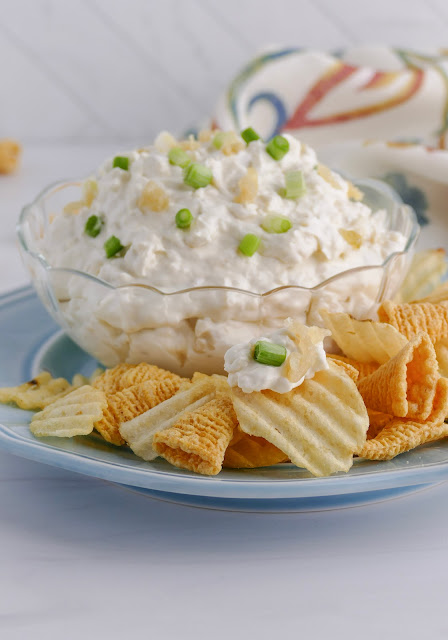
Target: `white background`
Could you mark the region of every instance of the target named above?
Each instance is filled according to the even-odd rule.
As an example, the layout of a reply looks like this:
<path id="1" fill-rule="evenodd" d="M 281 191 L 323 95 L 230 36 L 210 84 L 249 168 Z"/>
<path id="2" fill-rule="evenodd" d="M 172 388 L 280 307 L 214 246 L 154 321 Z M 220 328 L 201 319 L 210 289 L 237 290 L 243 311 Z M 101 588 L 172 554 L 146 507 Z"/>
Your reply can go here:
<path id="1" fill-rule="evenodd" d="M 276 516 L 222 513 L 178 507 L 141 498 L 108 484 L 0 453 L 0 634 L 1 640 L 161 638 L 267 639 L 283 637 L 388 639 L 447 638 L 448 488 L 447 484 L 397 501 L 344 511 Z M 21 206 L 52 180 L 85 173 L 115 149 L 151 140 L 160 127 L 180 131 L 210 113 L 220 92 L 242 64 L 262 46 L 269 43 L 330 48 L 380 41 L 422 49 L 448 45 L 448 0 L 421 2 L 406 0 L 183 0 L 0 0 L 0 136 L 16 136 L 24 145 L 23 168 L 15 177 L 0 177 L 0 291 L 27 282 L 14 248 L 14 224 Z"/>

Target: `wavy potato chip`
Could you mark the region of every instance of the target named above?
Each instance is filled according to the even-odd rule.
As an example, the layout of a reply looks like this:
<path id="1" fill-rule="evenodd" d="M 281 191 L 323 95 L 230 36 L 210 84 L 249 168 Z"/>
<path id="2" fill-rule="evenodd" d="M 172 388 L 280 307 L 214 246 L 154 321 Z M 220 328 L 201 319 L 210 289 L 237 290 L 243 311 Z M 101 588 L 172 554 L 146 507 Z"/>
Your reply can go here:
<path id="1" fill-rule="evenodd" d="M 105 393 L 88 385 L 86 385 L 72 391 L 33 416 L 30 426 L 31 433 L 39 437 L 49 436 L 56 437 L 73 437 L 79 435 L 86 435 L 92 432 L 96 421 L 100 420 L 107 403 Z"/>
<path id="2" fill-rule="evenodd" d="M 352 465 L 353 452 L 361 448 L 366 439 L 366 434 L 369 424 L 367 410 L 353 380 L 335 364 L 330 362 L 330 369 L 318 372 L 312 379 L 304 381 L 300 386 L 288 393 L 280 394 L 270 391 L 255 392 L 247 395 L 237 388 L 231 389 L 231 395 L 240 428 L 250 435 L 262 437 L 285 453 L 294 464 L 307 469 L 316 476 L 324 476 L 339 471 L 347 471 Z"/>
<path id="3" fill-rule="evenodd" d="M 448 282 L 444 282 L 444 283 L 436 287 L 431 293 L 424 297 L 411 301 L 413 303 L 426 303 L 439 304 L 448 304 Z"/>
<path id="4" fill-rule="evenodd" d="M 444 249 L 431 249 L 418 252 L 414 255 L 411 265 L 404 281 L 396 297 L 397 302 L 410 302 L 418 300 L 425 296 L 430 296 L 433 289 L 439 285 L 448 268 L 446 260 L 446 253 Z M 431 302 L 434 300 L 426 300 Z"/>
<path id="5" fill-rule="evenodd" d="M 171 426 L 154 434 L 153 447 L 158 454 L 175 466 L 206 475 L 216 475 L 221 471 L 225 453 L 238 423 L 230 396 L 220 393 L 216 397 L 192 411 L 184 411 L 176 422 Z"/>
<path id="6" fill-rule="evenodd" d="M 376 363 L 383 364 L 398 353 L 405 345 L 407 341 L 396 328 L 384 322 L 377 322 L 370 320 L 356 320 L 346 313 L 331 313 L 323 309 L 320 313 L 326 327 L 331 331 L 332 337 L 345 356 L 361 363 Z"/>
<path id="7" fill-rule="evenodd" d="M 53 378 L 49 372 L 42 372 L 33 379 L 16 387 L 10 387 L 0 388 L 0 403 L 8 403 L 13 402 L 19 407 L 26 410 L 34 410 L 43 409 L 51 403 L 69 393 L 72 387 L 68 381 L 63 378 Z"/>

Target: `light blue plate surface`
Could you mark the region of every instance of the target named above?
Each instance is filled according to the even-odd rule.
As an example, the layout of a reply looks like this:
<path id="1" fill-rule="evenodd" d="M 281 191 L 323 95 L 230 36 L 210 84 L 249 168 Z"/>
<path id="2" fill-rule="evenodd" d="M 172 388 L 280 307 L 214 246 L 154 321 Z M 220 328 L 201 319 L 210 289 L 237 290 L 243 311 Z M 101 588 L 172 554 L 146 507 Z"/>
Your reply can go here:
<path id="1" fill-rule="evenodd" d="M 0 447 L 14 454 L 123 485 L 149 496 L 177 503 L 208 508 L 266 512 L 303 511 L 348 507 L 396 497 L 448 479 L 448 441 L 420 447 L 389 462 L 375 462 L 356 460 L 350 473 L 336 475 L 329 478 L 313 478 L 305 471 L 288 464 L 252 470 L 223 470 L 217 477 L 209 478 L 175 468 L 159 458 L 151 463 L 138 459 L 128 448 L 117 448 L 109 445 L 96 435 L 66 439 L 55 438 L 37 439 L 29 432 L 28 423 L 32 414 L 12 406 L 0 405 Z M 29 379 L 43 368 L 55 375 L 71 378 L 77 371 L 88 375 L 96 366 L 96 362 L 60 331 L 47 314 L 30 287 L 0 297 L 0 386 L 11 386 Z"/>

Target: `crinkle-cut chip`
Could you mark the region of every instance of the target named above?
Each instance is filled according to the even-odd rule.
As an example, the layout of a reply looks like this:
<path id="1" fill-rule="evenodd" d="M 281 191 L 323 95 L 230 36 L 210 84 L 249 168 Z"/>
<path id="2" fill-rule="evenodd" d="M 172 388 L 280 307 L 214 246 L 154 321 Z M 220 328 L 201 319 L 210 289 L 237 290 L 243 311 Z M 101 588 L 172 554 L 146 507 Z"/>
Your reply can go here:
<path id="1" fill-rule="evenodd" d="M 434 348 L 427 334 L 422 333 L 409 342 L 399 353 L 369 376 L 362 379 L 358 382 L 358 388 L 368 408 L 399 417 L 406 417 L 421 420 L 427 420 L 433 408 L 437 383 L 440 378 L 436 356 Z"/>
<path id="2" fill-rule="evenodd" d="M 389 460 L 404 452 L 411 450 L 418 446 L 444 438 L 448 436 L 448 424 L 442 421 L 438 423 L 430 422 L 422 422 L 398 418 L 394 418 L 372 439 L 366 441 L 362 448 L 357 452 L 360 457 L 372 460 Z"/>
<path id="3" fill-rule="evenodd" d="M 142 211 L 151 210 L 149 211 L 160 212 L 166 210 L 169 205 L 169 197 L 166 191 L 156 182 L 152 180 L 149 180 L 143 189 L 137 204 L 138 208 Z"/>
<path id="4" fill-rule="evenodd" d="M 444 282 L 444 283 L 435 288 L 432 292 L 423 298 L 417 300 L 413 300 L 412 303 L 421 303 L 444 304 L 448 304 L 448 282 Z"/>
<path id="5" fill-rule="evenodd" d="M 8 174 L 14 172 L 18 167 L 21 154 L 21 145 L 16 141 L 12 139 L 2 139 L 0 142 L 0 174 Z"/>
<path id="6" fill-rule="evenodd" d="M 258 174 L 255 168 L 249 167 L 246 172 L 244 176 L 240 179 L 238 185 L 239 189 L 239 193 L 235 198 L 235 202 L 245 204 L 250 203 L 254 201 L 258 193 Z"/>
<path id="7" fill-rule="evenodd" d="M 73 437 L 79 435 L 86 435 L 92 432 L 96 421 L 100 420 L 107 403 L 106 396 L 102 391 L 95 389 L 89 385 L 84 385 L 61 398 L 33 416 L 30 426 L 31 433 L 39 437 L 51 436 L 56 437 Z"/>
<path id="8" fill-rule="evenodd" d="M 446 254 L 444 249 L 431 249 L 422 251 L 415 254 L 405 279 L 396 297 L 397 301 L 403 303 L 415 301 L 429 295 L 430 299 L 432 290 L 439 285 L 447 270 Z M 438 302 L 438 300 L 427 299 L 426 302 Z"/>
<path id="9" fill-rule="evenodd" d="M 69 382 L 63 378 L 52 378 L 51 374 L 47 372 L 42 372 L 33 379 L 18 386 L 14 387 L 10 387 L 0 388 L 0 403 L 8 403 L 12 402 L 22 409 L 29 410 L 34 410 L 43 409 L 57 399 L 68 393 L 72 388 Z"/>
<path id="10" fill-rule="evenodd" d="M 439 371 L 441 376 L 448 377 L 448 339 L 447 339 L 436 342 L 434 346 L 435 348 L 437 359 L 439 367 Z"/>
<path id="11" fill-rule="evenodd" d="M 95 429 L 110 443 L 119 446 L 125 443 L 119 429 L 121 423 L 129 421 L 170 398 L 178 391 L 182 381 L 180 377 L 176 375 L 176 379 L 167 378 L 157 381 L 149 381 L 140 383 L 113 394 L 107 394 L 107 406 L 102 417 L 95 425 Z"/>
<path id="12" fill-rule="evenodd" d="M 331 358 L 332 362 L 336 365 L 340 367 L 356 384 L 360 375 L 358 370 L 353 366 L 344 360 L 342 359 L 335 359 Z"/>
<path id="13" fill-rule="evenodd" d="M 178 380 L 179 376 L 171 372 L 144 362 L 136 365 L 126 364 L 120 364 L 111 369 L 107 369 L 94 379 L 92 383 L 94 387 L 101 389 L 107 393 L 112 394 L 118 391 L 121 391 L 131 386 L 148 381 L 160 381 L 166 379 Z"/>
<path id="14" fill-rule="evenodd" d="M 407 341 L 396 328 L 386 323 L 369 320 L 356 320 L 346 313 L 330 313 L 323 309 L 320 313 L 326 327 L 331 331 L 332 337 L 345 356 L 364 363 L 374 362 L 383 364 L 398 353 L 405 345 Z"/>
<path id="15" fill-rule="evenodd" d="M 367 440 L 374 438 L 386 425 L 394 419 L 394 416 L 380 412 L 368 409 L 369 421 L 369 428 L 367 432 Z"/>
<path id="16" fill-rule="evenodd" d="M 343 356 L 335 354 L 329 354 L 326 356 L 336 363 L 345 363 L 349 365 L 355 369 L 359 373 L 358 379 L 364 378 L 372 373 L 377 370 L 380 365 L 374 362 L 359 362 L 353 359 Z"/>
<path id="17" fill-rule="evenodd" d="M 378 313 L 380 321 L 390 324 L 409 340 L 421 332 L 427 333 L 433 343 L 448 338 L 448 307 L 442 304 L 422 303 L 407 303 L 399 305 L 389 301 L 385 301 L 379 308 Z"/>
<path id="18" fill-rule="evenodd" d="M 243 433 L 234 443 L 230 443 L 226 451 L 223 464 L 223 468 L 254 468 L 270 466 L 288 461 L 288 456 L 275 446 L 263 438 Z"/>
<path id="19" fill-rule="evenodd" d="M 285 375 L 290 382 L 296 383 L 302 379 L 314 364 L 316 357 L 316 345 L 323 341 L 323 339 L 331 334 L 328 330 L 318 327 L 313 326 L 309 327 L 295 320 L 289 319 L 287 326 L 287 333 L 289 338 L 297 345 L 299 352 L 292 352 L 288 357 L 285 363 Z"/>
<path id="20" fill-rule="evenodd" d="M 154 434 L 153 447 L 156 452 L 176 467 L 190 470 L 205 475 L 216 475 L 221 471 L 225 453 L 238 423 L 231 399 L 228 395 L 219 394 L 214 398 L 195 410 L 183 413 L 177 421 L 170 427 Z"/>
<path id="21" fill-rule="evenodd" d="M 222 381 L 214 376 L 208 376 L 202 374 L 198 376 L 193 376 L 193 381 L 188 387 L 180 390 L 174 396 L 137 417 L 131 420 L 122 422 L 119 427 L 121 436 L 128 444 L 134 453 L 145 460 L 153 460 L 158 455 L 153 448 L 153 437 L 156 432 L 169 428 L 178 421 L 184 412 L 192 412 L 215 397 L 218 379 L 219 391 L 222 387 Z"/>
<path id="22" fill-rule="evenodd" d="M 339 471 L 348 471 L 352 465 L 353 452 L 361 449 L 366 439 L 366 434 L 369 424 L 367 410 L 354 382 L 334 363 L 330 362 L 328 370 L 319 371 L 312 379 L 305 380 L 301 385 L 290 392 L 283 394 L 267 391 L 246 394 L 236 387 L 231 390 L 231 396 L 241 429 L 250 435 L 264 438 L 282 451 L 296 465 L 307 469 L 316 476 L 324 476 Z"/>

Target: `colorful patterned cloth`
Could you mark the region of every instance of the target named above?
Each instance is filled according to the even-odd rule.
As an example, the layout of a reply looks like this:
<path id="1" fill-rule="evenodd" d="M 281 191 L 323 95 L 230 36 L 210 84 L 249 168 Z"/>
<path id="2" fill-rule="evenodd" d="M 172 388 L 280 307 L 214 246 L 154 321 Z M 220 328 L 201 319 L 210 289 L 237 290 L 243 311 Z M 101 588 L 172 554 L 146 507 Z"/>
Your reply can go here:
<path id="1" fill-rule="evenodd" d="M 241 130 L 251 125 L 266 139 L 282 131 L 288 131 L 317 149 L 325 162 L 353 177 L 374 177 L 384 179 L 399 192 L 403 200 L 414 207 L 422 225 L 432 224 L 426 230 L 423 244 L 434 246 L 442 242 L 447 230 L 448 184 L 448 51 L 427 55 L 412 51 L 382 47 L 360 47 L 331 54 L 297 49 L 271 50 L 252 60 L 234 79 L 216 109 L 213 122 L 220 128 Z"/>

